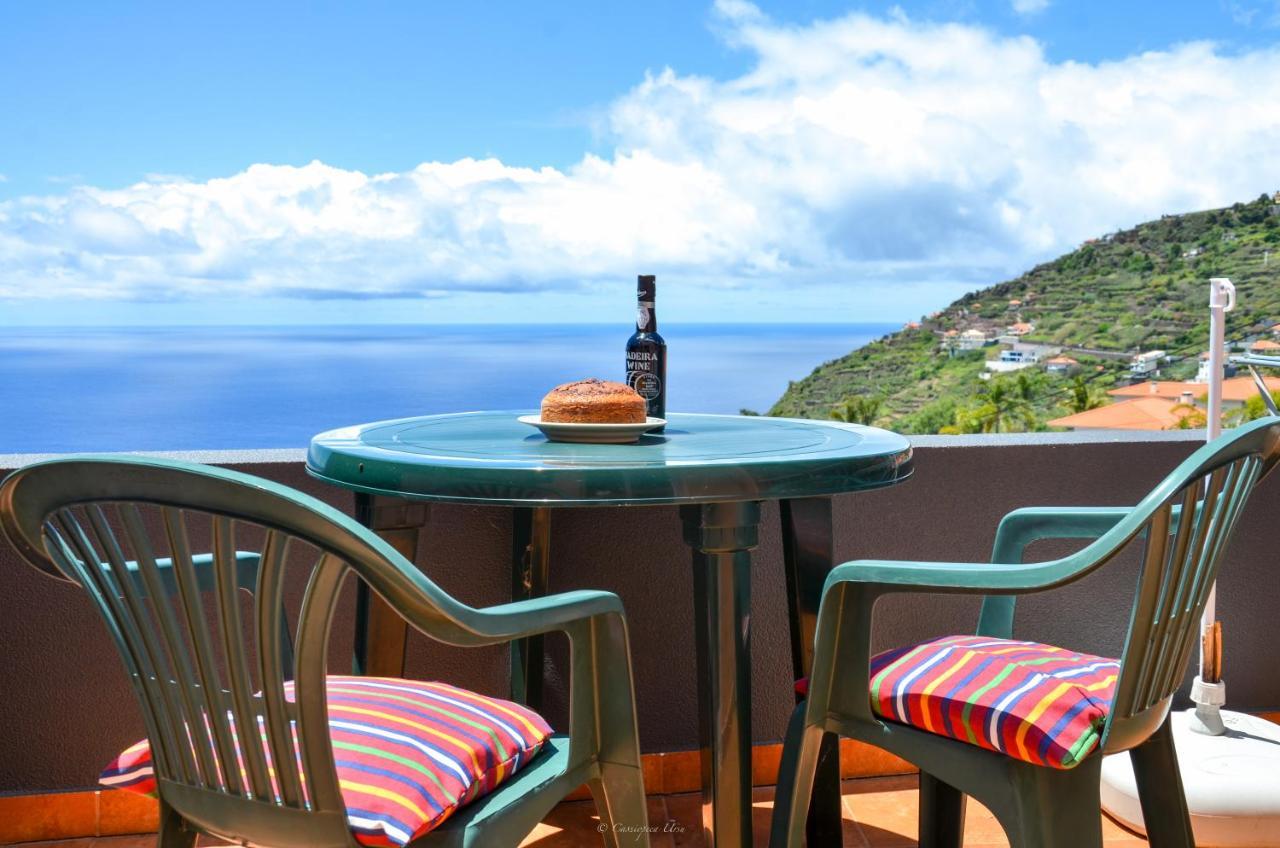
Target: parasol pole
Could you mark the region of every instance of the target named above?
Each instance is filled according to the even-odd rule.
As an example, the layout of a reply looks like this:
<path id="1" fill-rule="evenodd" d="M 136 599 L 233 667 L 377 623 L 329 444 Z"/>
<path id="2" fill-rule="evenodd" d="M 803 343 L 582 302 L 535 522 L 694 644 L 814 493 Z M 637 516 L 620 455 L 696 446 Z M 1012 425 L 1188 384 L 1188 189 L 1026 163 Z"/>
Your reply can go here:
<path id="1" fill-rule="evenodd" d="M 1225 684 L 1221 679 L 1219 637 L 1220 631 L 1216 627 L 1216 583 L 1211 587 L 1202 617 L 1198 675 L 1194 679 L 1190 696 L 1196 707 L 1190 729 L 1196 732 L 1212 735 L 1220 735 L 1226 731 L 1219 711 L 1225 702 Z M 1236 292 L 1233 284 L 1228 278 L 1216 277 L 1210 279 L 1209 387 L 1207 405 L 1206 440 L 1211 442 L 1222 433 L 1222 398 L 1225 364 L 1225 314 L 1235 308 Z"/>

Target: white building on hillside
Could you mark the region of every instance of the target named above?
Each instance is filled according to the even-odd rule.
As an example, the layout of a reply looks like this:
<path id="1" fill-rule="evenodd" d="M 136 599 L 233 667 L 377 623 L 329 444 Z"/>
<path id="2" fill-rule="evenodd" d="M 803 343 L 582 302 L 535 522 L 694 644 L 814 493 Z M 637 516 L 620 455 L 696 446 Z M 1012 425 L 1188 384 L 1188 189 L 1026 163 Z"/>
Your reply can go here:
<path id="1" fill-rule="evenodd" d="M 970 329 L 962 332 L 958 337 L 957 348 L 961 350 L 975 350 L 985 346 L 992 341 L 992 337 L 987 333 L 981 330 L 975 329 Z"/>
<path id="2" fill-rule="evenodd" d="M 1158 373 L 1161 360 L 1165 358 L 1166 352 L 1162 350 L 1155 350 L 1136 354 L 1133 358 L 1130 367 L 1131 376 L 1144 377 Z"/>

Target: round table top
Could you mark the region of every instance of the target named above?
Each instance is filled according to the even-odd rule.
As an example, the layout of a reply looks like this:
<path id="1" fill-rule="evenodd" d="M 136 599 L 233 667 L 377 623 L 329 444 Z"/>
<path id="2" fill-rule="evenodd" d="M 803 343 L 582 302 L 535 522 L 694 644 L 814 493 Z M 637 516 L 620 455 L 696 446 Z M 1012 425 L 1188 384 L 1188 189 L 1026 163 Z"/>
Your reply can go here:
<path id="1" fill-rule="evenodd" d="M 306 466 L 313 477 L 356 491 L 416 500 L 515 506 L 585 506 L 679 504 L 799 498 L 867 490 L 901 482 L 912 474 L 912 450 L 905 437 L 877 428 L 834 422 L 747 416 L 671 413 L 664 433 L 648 434 L 635 444 L 581 444 L 548 441 L 537 429 L 516 420 L 523 412 L 502 411 L 435 415 L 364 424 L 325 432 L 312 438 Z"/>

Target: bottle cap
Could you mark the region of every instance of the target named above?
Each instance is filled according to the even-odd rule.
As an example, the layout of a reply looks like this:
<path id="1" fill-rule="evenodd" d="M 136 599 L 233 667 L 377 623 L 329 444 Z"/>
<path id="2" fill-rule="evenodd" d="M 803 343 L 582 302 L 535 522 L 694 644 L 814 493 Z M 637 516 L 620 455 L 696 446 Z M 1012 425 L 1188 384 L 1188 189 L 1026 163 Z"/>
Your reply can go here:
<path id="1" fill-rule="evenodd" d="M 656 292 L 656 275 L 639 275 L 637 279 L 637 289 L 639 300 L 652 302 L 654 300 Z"/>

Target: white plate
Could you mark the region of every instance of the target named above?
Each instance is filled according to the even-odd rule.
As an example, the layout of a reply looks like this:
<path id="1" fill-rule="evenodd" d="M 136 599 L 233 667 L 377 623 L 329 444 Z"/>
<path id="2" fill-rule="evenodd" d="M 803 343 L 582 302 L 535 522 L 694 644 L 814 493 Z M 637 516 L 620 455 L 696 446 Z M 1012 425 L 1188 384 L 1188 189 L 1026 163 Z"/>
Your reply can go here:
<path id="1" fill-rule="evenodd" d="M 624 444 L 637 442 L 646 431 L 667 424 L 666 419 L 649 417 L 642 423 L 588 423 L 544 422 L 539 415 L 525 415 L 518 418 L 521 423 L 536 427 L 550 440 L 563 442 Z"/>

